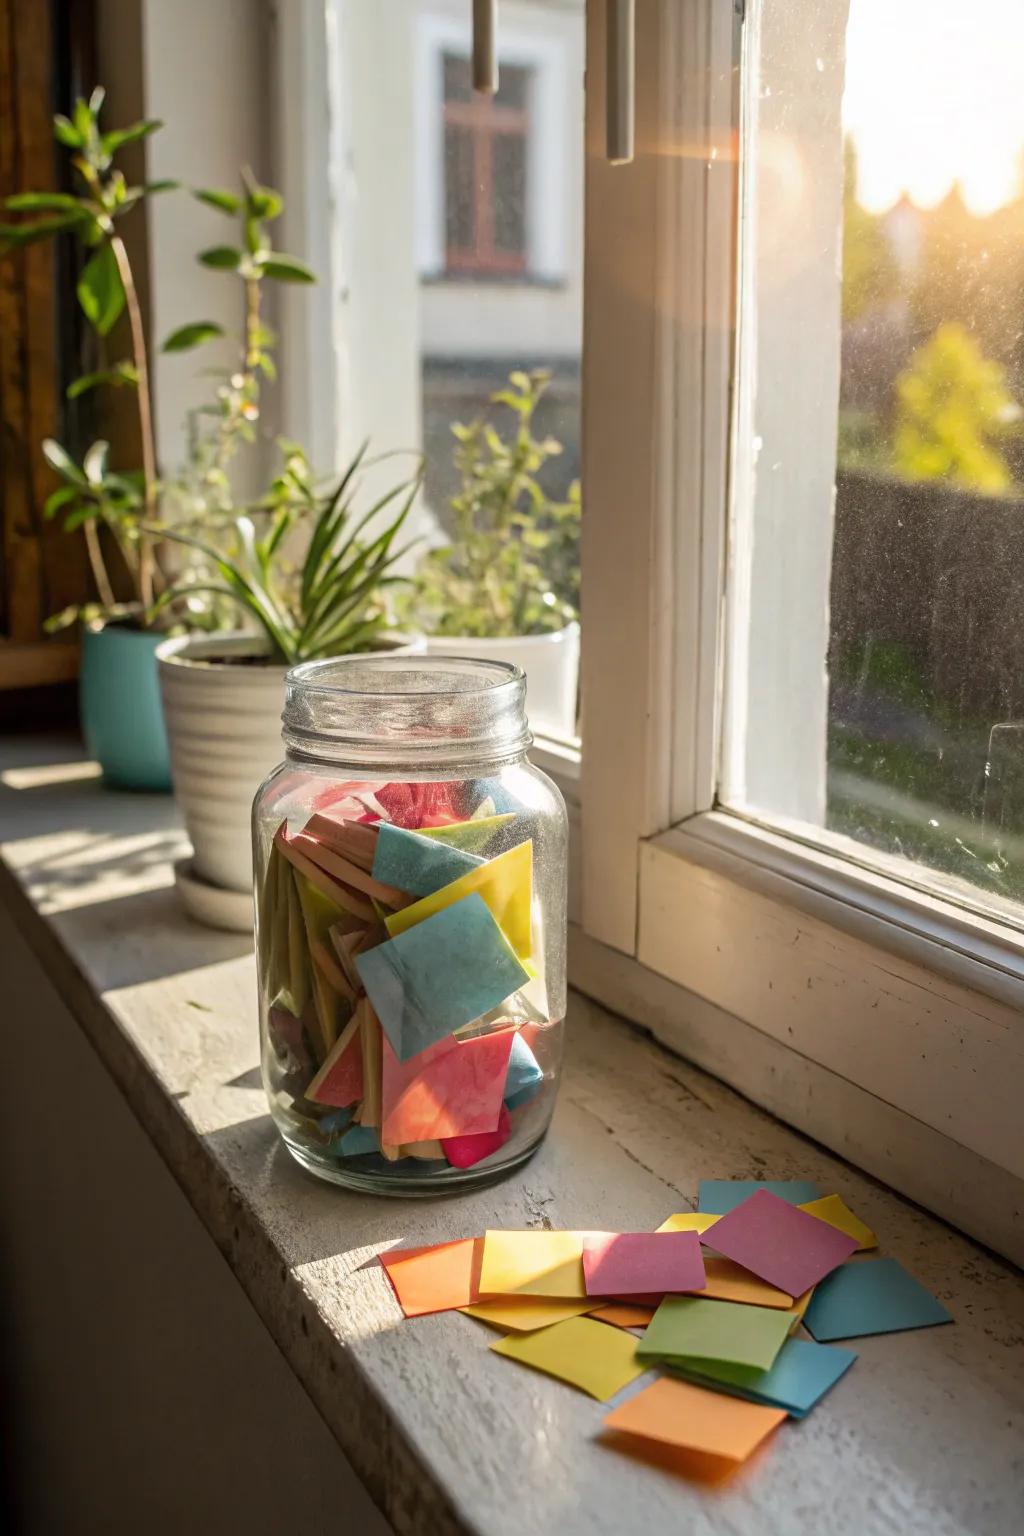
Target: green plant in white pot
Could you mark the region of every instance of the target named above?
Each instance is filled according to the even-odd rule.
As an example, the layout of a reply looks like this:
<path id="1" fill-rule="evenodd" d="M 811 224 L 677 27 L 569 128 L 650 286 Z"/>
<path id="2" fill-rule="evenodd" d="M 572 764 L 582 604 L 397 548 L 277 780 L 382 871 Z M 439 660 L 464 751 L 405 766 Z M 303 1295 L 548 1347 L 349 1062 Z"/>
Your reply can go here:
<path id="1" fill-rule="evenodd" d="M 427 653 L 507 660 L 521 667 L 527 675 L 529 717 L 534 727 L 564 738 L 575 734 L 579 646 L 579 575 L 580 487 L 575 481 L 561 502 L 549 496 L 539 480 L 546 464 L 563 451 L 557 440 L 534 435 L 534 415 L 550 380 L 546 371 L 514 371 L 506 388 L 493 395 L 491 403 L 511 413 L 512 428 L 504 434 L 484 418 L 451 427 L 456 440 L 454 459 L 461 485 L 451 502 L 451 539 L 424 554 L 415 575 L 415 588 L 406 605 L 411 619 L 427 634 Z"/>

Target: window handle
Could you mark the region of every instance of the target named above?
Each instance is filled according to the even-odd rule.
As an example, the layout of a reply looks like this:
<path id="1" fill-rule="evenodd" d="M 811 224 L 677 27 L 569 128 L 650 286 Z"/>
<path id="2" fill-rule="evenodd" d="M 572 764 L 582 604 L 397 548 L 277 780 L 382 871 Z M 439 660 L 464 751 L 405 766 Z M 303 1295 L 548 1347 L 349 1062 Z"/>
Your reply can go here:
<path id="1" fill-rule="evenodd" d="M 606 71 L 606 158 L 612 164 L 630 163 L 634 157 L 635 104 L 635 0 L 607 0 Z"/>
<path id="2" fill-rule="evenodd" d="M 497 33 L 497 0 L 473 0 L 473 38 L 472 61 L 473 89 L 477 92 L 494 96 L 498 90 Z"/>

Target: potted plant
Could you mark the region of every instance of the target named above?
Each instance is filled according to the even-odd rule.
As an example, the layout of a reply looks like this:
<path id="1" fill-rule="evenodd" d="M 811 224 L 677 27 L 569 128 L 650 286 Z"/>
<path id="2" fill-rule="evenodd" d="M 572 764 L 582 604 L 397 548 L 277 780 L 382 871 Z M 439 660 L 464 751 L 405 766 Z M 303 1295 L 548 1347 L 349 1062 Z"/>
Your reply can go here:
<path id="1" fill-rule="evenodd" d="M 170 765 L 154 652 L 171 627 L 218 623 L 218 614 L 206 603 L 174 609 L 157 602 L 169 581 L 160 558 L 169 506 L 186 502 L 185 491 L 199 491 L 198 507 L 205 522 L 220 498 L 220 511 L 232 509 L 227 465 L 238 445 L 253 440 L 261 378 L 273 376 L 270 333 L 262 323 L 260 297 L 265 279 L 312 283 L 314 276 L 301 262 L 273 249 L 266 226 L 282 209 L 278 194 L 245 176 L 242 194 L 201 190 L 196 197 L 238 218 L 243 232 L 242 249 L 215 247 L 199 254 L 201 264 L 235 272 L 245 286 L 246 322 L 240 369 L 221 385 L 207 410 L 212 424 L 194 439 L 190 461 L 176 482 L 161 482 L 157 474 L 147 343 L 131 263 L 118 227 L 121 219 L 147 197 L 175 189 L 174 181 L 129 185 L 115 161 L 123 149 L 161 128 L 155 119 L 104 132 L 99 122 L 105 93 L 98 87 L 87 100 L 78 99 L 71 118 L 55 117 L 55 139 L 70 152 L 74 192 L 25 192 L 6 199 L 5 209 L 26 218 L 0 228 L 0 249 L 11 250 L 69 233 L 83 250 L 76 295 L 94 338 L 95 365 L 67 388 L 71 402 L 102 389 L 130 389 L 136 401 L 141 468 L 125 471 L 111 469 L 109 443 L 99 438 L 78 458 L 54 440 L 43 442 L 43 454 L 62 482 L 44 504 L 46 517 L 62 516 L 67 531 L 83 531 L 97 597 L 53 616 L 48 628 L 82 622 L 80 702 L 83 733 L 108 782 L 125 788 L 170 789 Z M 177 328 L 163 343 L 164 352 L 182 352 L 223 334 L 219 325 L 201 320 Z M 125 316 L 128 348 L 115 346 Z"/>
<path id="2" fill-rule="evenodd" d="M 285 672 L 297 662 L 346 653 L 418 648 L 391 633 L 384 596 L 408 547 L 395 544 L 419 491 L 419 473 L 400 482 L 357 515 L 361 471 L 368 466 L 364 445 L 329 495 L 318 492 L 302 450 L 288 444 L 282 469 L 266 498 L 247 514 L 236 516 L 226 548 L 173 529 L 166 536 L 200 554 L 208 572 L 197 581 L 194 567 L 182 584 L 168 589 L 155 604 L 158 610 L 204 594 L 235 608 L 251 625 L 250 631 L 169 638 L 157 652 L 176 792 L 194 848 L 194 860 L 175 871 L 183 898 L 194 914 L 219 926 L 251 928 L 251 804 L 260 782 L 282 758 L 281 715 Z M 302 529 L 302 558 L 290 558 L 291 536 Z"/>
<path id="3" fill-rule="evenodd" d="M 579 644 L 578 622 L 580 491 L 578 481 L 570 485 L 564 501 L 552 500 L 539 480 L 545 465 L 562 451 L 558 441 L 534 436 L 534 415 L 550 379 L 545 371 L 514 371 L 506 388 L 492 396 L 492 403 L 512 412 L 513 429 L 503 436 L 492 423 L 482 419 L 452 427 L 460 489 L 451 500 L 451 541 L 428 551 L 420 561 L 407 611 L 427 636 L 427 653 L 503 659 L 519 665 L 527 675 L 530 723 L 560 737 L 575 735 Z"/>

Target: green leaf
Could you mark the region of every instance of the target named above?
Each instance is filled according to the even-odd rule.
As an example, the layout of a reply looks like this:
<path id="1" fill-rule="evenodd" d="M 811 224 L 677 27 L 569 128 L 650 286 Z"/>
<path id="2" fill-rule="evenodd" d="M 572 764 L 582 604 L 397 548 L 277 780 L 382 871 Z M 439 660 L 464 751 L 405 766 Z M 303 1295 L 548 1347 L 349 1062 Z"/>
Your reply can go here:
<path id="1" fill-rule="evenodd" d="M 93 488 L 102 485 L 106 472 L 109 453 L 109 443 L 103 440 L 96 440 L 87 451 L 83 460 L 83 470 L 87 481 Z"/>
<path id="2" fill-rule="evenodd" d="M 115 387 L 138 384 L 138 373 L 133 364 L 123 360 L 111 368 L 90 373 L 77 378 L 67 387 L 66 396 L 69 400 L 78 398 L 88 391 L 99 386 L 108 385 Z"/>
<path id="3" fill-rule="evenodd" d="M 70 194 L 55 192 L 27 192 L 10 196 L 3 201 L 3 206 L 8 210 L 14 212 L 46 212 L 80 210 L 80 200 Z"/>
<path id="4" fill-rule="evenodd" d="M 296 258 L 275 252 L 264 259 L 259 264 L 264 276 L 281 281 L 301 283 L 315 283 L 317 278 L 310 268 Z"/>
<path id="5" fill-rule="evenodd" d="M 0 224 L 0 239 L 11 249 L 23 247 L 49 237 L 80 226 L 86 219 L 85 211 L 69 212 L 65 214 L 24 224 L 14 225 Z"/>
<path id="6" fill-rule="evenodd" d="M 269 188 L 258 186 L 250 190 L 246 199 L 247 211 L 251 217 L 267 221 L 275 219 L 283 212 L 283 200 L 277 192 Z"/>
<path id="7" fill-rule="evenodd" d="M 83 145 L 89 141 L 94 127 L 93 115 L 87 102 L 82 98 L 78 98 L 74 104 L 73 113 L 73 122 Z"/>
<path id="8" fill-rule="evenodd" d="M 88 105 L 91 113 L 94 117 L 98 117 L 105 99 L 106 92 L 104 87 L 97 85 L 93 90 L 90 96 Z"/>
<path id="9" fill-rule="evenodd" d="M 137 122 L 125 128 L 111 131 L 101 136 L 100 145 L 104 154 L 109 157 L 126 145 L 138 141 L 161 128 L 163 124 L 161 120 L 145 119 Z"/>
<path id="10" fill-rule="evenodd" d="M 243 253 L 237 248 L 226 246 L 212 247 L 198 254 L 197 260 L 202 264 L 210 268 L 237 271 L 243 260 Z"/>
<path id="11" fill-rule="evenodd" d="M 82 310 L 99 335 L 107 336 L 123 310 L 125 297 L 114 254 L 109 242 L 103 242 L 81 273 L 76 290 Z"/>
<path id="12" fill-rule="evenodd" d="M 65 532 L 73 532 L 87 522 L 96 520 L 99 515 L 99 505 L 94 502 L 77 506 L 66 518 L 63 525 Z"/>
<path id="13" fill-rule="evenodd" d="M 43 511 L 44 518 L 51 519 L 64 506 L 73 501 L 77 500 L 80 494 L 80 486 L 65 485 L 60 487 L 49 495 L 44 502 Z"/>
<path id="14" fill-rule="evenodd" d="M 242 199 L 235 194 L 222 189 L 194 189 L 193 196 L 205 204 L 228 214 L 236 215 L 242 211 Z"/>
<path id="15" fill-rule="evenodd" d="M 172 333 L 164 342 L 161 350 L 165 353 L 173 353 L 189 350 L 209 340 L 222 336 L 226 333 L 219 324 L 209 321 L 200 321 L 184 325 Z"/>
<path id="16" fill-rule="evenodd" d="M 177 190 L 181 185 L 180 181 L 173 179 L 164 179 L 146 183 L 138 190 L 144 195 L 157 195 L 168 191 Z"/>
<path id="17" fill-rule="evenodd" d="M 46 461 L 55 472 L 71 484 L 83 487 L 87 484 L 85 476 L 65 449 L 53 439 L 47 438 L 41 443 L 41 450 Z"/>
<path id="18" fill-rule="evenodd" d="M 74 124 L 65 116 L 61 114 L 56 114 L 53 119 L 55 138 L 61 143 L 69 148 L 79 149 L 83 147 L 83 140 Z"/>

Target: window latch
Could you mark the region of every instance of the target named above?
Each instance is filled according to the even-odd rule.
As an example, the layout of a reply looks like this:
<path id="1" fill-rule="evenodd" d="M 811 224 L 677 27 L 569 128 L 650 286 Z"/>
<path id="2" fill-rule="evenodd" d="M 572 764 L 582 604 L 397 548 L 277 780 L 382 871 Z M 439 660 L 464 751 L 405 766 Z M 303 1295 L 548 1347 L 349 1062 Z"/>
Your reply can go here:
<path id="1" fill-rule="evenodd" d="M 607 0 L 606 71 L 606 159 L 613 165 L 630 163 L 634 157 L 635 125 L 635 0 Z"/>

